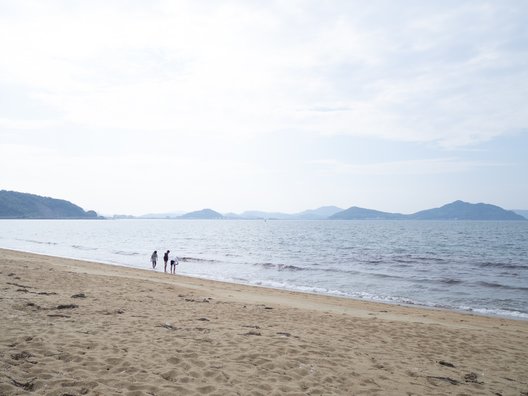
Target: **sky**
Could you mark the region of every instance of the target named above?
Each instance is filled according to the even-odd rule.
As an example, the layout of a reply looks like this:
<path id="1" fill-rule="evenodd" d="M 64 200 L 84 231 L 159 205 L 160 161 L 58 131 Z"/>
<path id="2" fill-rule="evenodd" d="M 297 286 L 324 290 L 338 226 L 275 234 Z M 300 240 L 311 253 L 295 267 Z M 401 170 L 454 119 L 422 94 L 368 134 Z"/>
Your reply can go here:
<path id="1" fill-rule="evenodd" d="M 496 204 L 507 209 L 528 209 L 528 4 L 525 0 L 361 1 L 261 1 L 52 1 L 0 0 L 0 188 L 70 200 L 79 206 L 103 214 L 143 214 L 211 208 L 223 213 L 256 210 L 295 212 L 327 205 L 354 206 L 409 214 L 458 200 Z"/>

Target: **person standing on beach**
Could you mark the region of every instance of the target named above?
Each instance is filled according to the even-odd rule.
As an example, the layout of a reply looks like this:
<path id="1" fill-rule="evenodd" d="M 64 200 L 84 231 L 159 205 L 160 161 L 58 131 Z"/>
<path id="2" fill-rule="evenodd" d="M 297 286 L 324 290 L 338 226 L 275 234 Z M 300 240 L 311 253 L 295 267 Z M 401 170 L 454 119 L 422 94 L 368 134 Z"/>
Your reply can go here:
<path id="1" fill-rule="evenodd" d="M 152 268 L 155 269 L 157 264 L 158 254 L 157 256 L 157 251 L 154 251 L 151 256 L 151 258 Z"/>
<path id="2" fill-rule="evenodd" d="M 176 255 L 173 255 L 172 259 L 170 261 L 170 270 L 171 274 L 175 274 L 176 265 L 180 264 L 179 263 L 178 258 Z"/>
<path id="3" fill-rule="evenodd" d="M 169 256 L 170 250 L 167 250 L 164 255 L 163 257 L 164 261 L 164 271 L 166 274 L 167 265 L 168 259 L 169 261 Z"/>

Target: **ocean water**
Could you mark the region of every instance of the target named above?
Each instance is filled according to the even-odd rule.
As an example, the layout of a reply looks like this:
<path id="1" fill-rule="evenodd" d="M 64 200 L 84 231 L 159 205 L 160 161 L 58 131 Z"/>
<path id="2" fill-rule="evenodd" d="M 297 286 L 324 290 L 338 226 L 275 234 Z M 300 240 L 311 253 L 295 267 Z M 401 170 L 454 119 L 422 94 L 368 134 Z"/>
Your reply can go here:
<path id="1" fill-rule="evenodd" d="M 177 254 L 181 261 L 176 271 L 186 275 L 218 280 L 376 301 L 437 307 L 528 320 L 528 222 L 490 221 L 234 221 L 180 220 L 0 220 L 0 247 L 64 257 L 76 258 L 151 270 L 150 254 L 157 249 L 160 259 L 157 270 L 163 266 L 161 258 L 166 249 Z"/>

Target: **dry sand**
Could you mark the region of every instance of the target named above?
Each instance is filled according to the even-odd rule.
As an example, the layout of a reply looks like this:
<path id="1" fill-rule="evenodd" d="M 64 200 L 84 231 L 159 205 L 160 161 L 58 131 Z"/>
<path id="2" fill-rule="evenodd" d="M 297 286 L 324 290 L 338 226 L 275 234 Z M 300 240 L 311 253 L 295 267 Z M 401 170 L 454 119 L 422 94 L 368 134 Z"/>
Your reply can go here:
<path id="1" fill-rule="evenodd" d="M 484 317 L 453 312 L 362 302 L 345 299 L 215 282 L 148 271 L 10 251 L 0 249 L 0 395 L 25 394 L 60 395 L 323 395 L 528 395 L 528 322 Z"/>

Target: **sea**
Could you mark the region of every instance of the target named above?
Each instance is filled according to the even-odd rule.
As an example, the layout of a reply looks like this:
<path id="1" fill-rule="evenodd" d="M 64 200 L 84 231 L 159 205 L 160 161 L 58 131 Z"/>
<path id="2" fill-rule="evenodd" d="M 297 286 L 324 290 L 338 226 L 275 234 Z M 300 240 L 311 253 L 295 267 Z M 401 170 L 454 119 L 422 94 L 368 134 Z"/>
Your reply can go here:
<path id="1" fill-rule="evenodd" d="M 388 303 L 442 308 L 485 315 L 528 320 L 528 221 L 353 221 L 231 220 L 170 220 L 125 219 L 121 220 L 0 220 L 0 247 L 55 256 L 80 259 L 152 271 L 150 257 L 156 249 L 160 259 L 156 271 L 163 271 L 162 254 L 167 250 L 179 257 L 178 273 L 193 277 Z"/>

